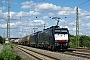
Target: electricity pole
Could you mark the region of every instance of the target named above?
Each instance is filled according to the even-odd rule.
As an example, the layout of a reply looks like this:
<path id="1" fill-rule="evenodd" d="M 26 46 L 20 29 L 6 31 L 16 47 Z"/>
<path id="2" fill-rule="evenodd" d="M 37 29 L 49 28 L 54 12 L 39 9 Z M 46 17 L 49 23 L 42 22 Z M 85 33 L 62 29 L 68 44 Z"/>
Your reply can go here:
<path id="1" fill-rule="evenodd" d="M 8 15 L 7 26 L 7 38 L 10 39 L 10 0 L 8 0 Z"/>
<path id="2" fill-rule="evenodd" d="M 78 12 L 78 7 L 76 7 L 76 47 L 79 47 L 79 23 Z"/>

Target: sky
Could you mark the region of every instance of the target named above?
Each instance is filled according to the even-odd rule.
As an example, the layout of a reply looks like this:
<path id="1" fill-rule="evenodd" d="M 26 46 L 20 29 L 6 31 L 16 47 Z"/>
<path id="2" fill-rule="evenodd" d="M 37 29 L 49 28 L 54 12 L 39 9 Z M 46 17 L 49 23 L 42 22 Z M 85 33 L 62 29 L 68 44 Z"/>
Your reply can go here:
<path id="1" fill-rule="evenodd" d="M 18 37 L 20 38 L 25 36 L 34 33 L 34 27 L 38 29 L 35 29 L 36 33 L 38 31 L 43 31 L 44 27 L 45 24 L 45 28 L 47 28 L 51 26 L 55 26 L 57 24 L 57 20 L 59 19 L 52 19 L 54 17 L 60 18 L 59 20 L 59 24 L 58 25 L 62 28 L 68 28 L 70 33 L 70 34 L 75 35 L 76 35 L 76 7 L 78 7 L 78 11 L 79 23 L 79 34 L 81 35 L 85 35 L 90 36 L 90 6 L 89 8 L 90 4 L 90 0 L 10 0 L 10 37 Z M 6 37 L 7 33 L 6 31 L 7 26 L 8 14 L 8 0 L 0 0 L 0 35 L 4 37 Z M 51 17 L 51 20 L 50 18 L 48 17 Z"/>

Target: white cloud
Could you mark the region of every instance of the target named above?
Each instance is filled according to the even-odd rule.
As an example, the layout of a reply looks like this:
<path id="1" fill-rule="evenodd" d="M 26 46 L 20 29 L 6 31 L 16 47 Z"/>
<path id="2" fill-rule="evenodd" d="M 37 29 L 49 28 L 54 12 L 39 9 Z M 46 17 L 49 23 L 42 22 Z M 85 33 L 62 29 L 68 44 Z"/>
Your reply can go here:
<path id="1" fill-rule="evenodd" d="M 43 12 L 42 11 L 44 12 L 47 11 L 57 11 L 61 9 L 61 7 L 59 6 L 54 5 L 50 3 L 41 3 L 43 4 L 38 4 L 35 9 L 35 11 Z"/>
<path id="2" fill-rule="evenodd" d="M 66 12 L 68 11 L 60 11 L 60 12 L 56 14 L 61 15 L 70 15 L 70 14 Z"/>
<path id="3" fill-rule="evenodd" d="M 53 13 L 49 13 L 48 12 L 49 16 L 53 16 L 55 14 Z"/>
<path id="4" fill-rule="evenodd" d="M 1 7 L 0 8 L 1 13 L 2 11 L 3 10 L 7 7 L 3 6 Z"/>
<path id="5" fill-rule="evenodd" d="M 10 12 L 10 19 L 11 19 L 10 23 L 11 27 L 10 25 L 11 29 L 12 27 L 16 27 L 18 28 L 17 30 L 20 35 L 21 36 L 32 33 L 33 27 L 38 27 L 38 30 L 42 30 L 45 23 L 46 23 L 46 26 L 56 25 L 56 21 L 50 21 L 48 20 L 50 16 L 51 17 L 55 17 L 59 16 L 62 20 L 60 20 L 59 25 L 62 27 L 66 27 L 70 30 L 70 34 L 75 34 L 76 28 L 75 29 L 76 22 L 75 20 L 77 19 L 73 18 L 72 17 L 72 16 L 76 17 L 76 7 L 73 8 L 69 7 L 62 7 L 55 5 L 51 3 L 44 3 L 46 2 L 42 3 L 36 3 L 32 1 L 27 1 L 20 4 L 22 5 L 21 8 L 24 9 L 32 9 L 28 12 L 25 12 L 24 10 L 17 12 Z M 90 20 L 89 22 L 90 18 L 90 12 L 89 12 L 85 10 L 83 10 L 79 8 L 79 14 L 80 34 L 86 34 L 90 35 L 90 34 L 88 34 L 90 30 Z M 0 9 L 0 21 L 1 23 L 1 20 L 5 20 L 4 21 L 8 18 L 7 17 L 8 12 L 2 12 L 3 9 L 5 9 L 5 7 L 1 8 Z M 5 28 L 6 28 L 7 24 L 6 26 L 6 23 L 2 23 L 2 25 L 0 22 L 0 26 L 0 27 Z M 67 18 L 65 21 L 63 18 L 62 18 L 65 14 Z M 37 16 L 38 18 L 36 19 L 37 18 L 33 18 Z M 42 17 L 44 18 L 39 18 L 41 17 Z M 11 33 L 13 32 L 12 30 Z M 88 32 L 83 32 L 86 31 Z"/>
<path id="6" fill-rule="evenodd" d="M 44 21 L 41 20 L 34 20 L 35 23 L 40 23 Z"/>
<path id="7" fill-rule="evenodd" d="M 29 15 L 37 15 L 41 13 L 38 12 L 32 11 L 28 12 L 31 14 Z"/>
<path id="8" fill-rule="evenodd" d="M 21 11 L 17 13 L 17 16 L 20 17 L 28 17 L 40 14 L 41 13 L 33 11 L 27 12 Z"/>
<path id="9" fill-rule="evenodd" d="M 87 18 L 85 19 L 90 19 L 90 15 L 85 17 Z"/>
<path id="10" fill-rule="evenodd" d="M 61 20 L 58 21 L 61 23 L 68 23 L 66 21 L 61 19 Z"/>
<path id="11" fill-rule="evenodd" d="M 34 19 L 33 24 L 37 26 L 40 26 L 46 23 L 42 20 L 35 20 Z"/>
<path id="12" fill-rule="evenodd" d="M 35 6 L 37 4 L 32 1 L 27 1 L 22 3 L 20 4 L 22 4 L 21 8 L 26 9 L 28 9 Z"/>
<path id="13" fill-rule="evenodd" d="M 50 18 L 47 16 L 43 16 L 43 20 L 44 19 Z"/>
<path id="14" fill-rule="evenodd" d="M 7 24 L 0 24 L 0 25 L 2 28 L 6 28 L 7 26 Z"/>
<path id="15" fill-rule="evenodd" d="M 5 3 L 7 1 L 3 0 L 2 1 L 2 3 Z"/>
<path id="16" fill-rule="evenodd" d="M 26 8 L 24 9 L 29 8 L 31 7 L 28 5 L 24 5 L 20 8 Z"/>
<path id="17" fill-rule="evenodd" d="M 86 24 L 90 29 L 90 22 Z"/>
<path id="18" fill-rule="evenodd" d="M 14 15 L 15 14 L 17 13 L 15 12 L 10 12 L 10 17 L 11 19 Z"/>
<path id="19" fill-rule="evenodd" d="M 64 7 L 56 14 L 61 15 L 73 15 L 74 14 L 75 15 L 76 14 L 76 10 L 72 9 L 74 8 L 66 7 Z"/>

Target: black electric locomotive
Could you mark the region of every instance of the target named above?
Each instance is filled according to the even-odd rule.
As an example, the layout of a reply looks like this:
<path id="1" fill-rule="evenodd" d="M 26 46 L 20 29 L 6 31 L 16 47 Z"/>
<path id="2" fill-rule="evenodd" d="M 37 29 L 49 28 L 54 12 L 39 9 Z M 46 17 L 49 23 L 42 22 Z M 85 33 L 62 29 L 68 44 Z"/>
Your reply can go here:
<path id="1" fill-rule="evenodd" d="M 42 30 L 44 31 L 35 32 L 34 34 L 30 35 L 30 44 L 31 46 L 43 48 L 53 50 L 65 50 L 69 48 L 70 46 L 69 42 L 70 42 L 69 32 L 67 28 L 61 28 L 58 26 L 52 26 L 52 27 Z"/>

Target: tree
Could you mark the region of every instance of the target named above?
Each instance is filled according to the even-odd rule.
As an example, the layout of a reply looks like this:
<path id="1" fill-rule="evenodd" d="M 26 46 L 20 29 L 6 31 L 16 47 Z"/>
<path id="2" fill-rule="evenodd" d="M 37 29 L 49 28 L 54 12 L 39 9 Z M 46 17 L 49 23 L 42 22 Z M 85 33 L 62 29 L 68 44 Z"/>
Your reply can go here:
<path id="1" fill-rule="evenodd" d="M 84 47 L 84 42 L 83 44 L 85 37 L 85 35 L 82 35 L 79 39 L 79 45 L 80 47 Z"/>
<path id="2" fill-rule="evenodd" d="M 74 47 L 72 48 L 76 47 L 76 42 L 75 38 L 77 38 L 73 35 L 70 35 L 70 47 Z"/>
<path id="3" fill-rule="evenodd" d="M 85 35 L 82 35 L 79 40 L 80 46 L 81 47 L 90 47 L 90 37 Z"/>
<path id="4" fill-rule="evenodd" d="M 0 35 L 0 42 L 1 44 L 5 41 L 4 40 Z"/>

